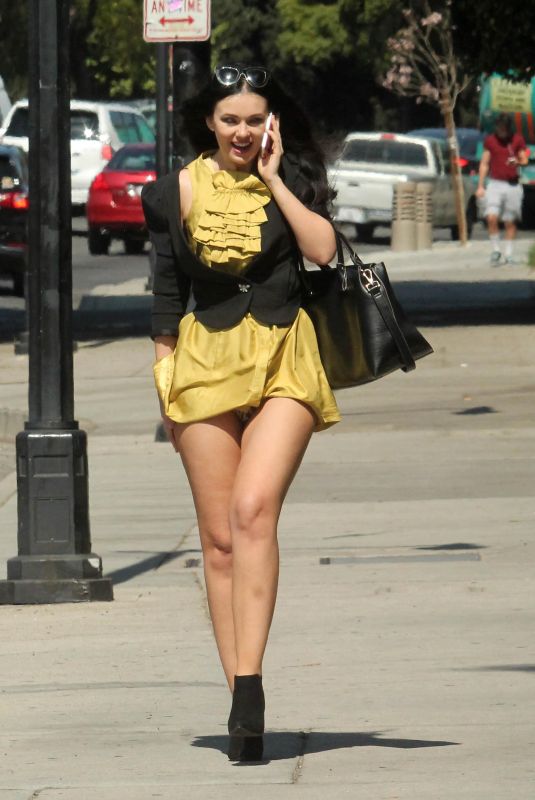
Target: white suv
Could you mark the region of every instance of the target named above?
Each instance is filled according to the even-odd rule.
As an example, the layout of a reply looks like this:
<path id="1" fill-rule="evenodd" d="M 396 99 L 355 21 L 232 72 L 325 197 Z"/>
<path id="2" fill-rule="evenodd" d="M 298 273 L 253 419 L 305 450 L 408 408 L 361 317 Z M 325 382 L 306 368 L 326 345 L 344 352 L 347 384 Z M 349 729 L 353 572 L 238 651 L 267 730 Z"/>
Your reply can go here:
<path id="1" fill-rule="evenodd" d="M 114 152 L 126 143 L 137 142 L 155 142 L 154 133 L 141 113 L 127 104 L 93 102 L 72 100 L 70 104 L 71 136 L 71 197 L 73 206 L 86 204 L 90 184 L 111 158 Z M 21 100 L 14 104 L 0 129 L 0 143 L 7 145 L 15 145 L 28 152 L 28 100 Z"/>

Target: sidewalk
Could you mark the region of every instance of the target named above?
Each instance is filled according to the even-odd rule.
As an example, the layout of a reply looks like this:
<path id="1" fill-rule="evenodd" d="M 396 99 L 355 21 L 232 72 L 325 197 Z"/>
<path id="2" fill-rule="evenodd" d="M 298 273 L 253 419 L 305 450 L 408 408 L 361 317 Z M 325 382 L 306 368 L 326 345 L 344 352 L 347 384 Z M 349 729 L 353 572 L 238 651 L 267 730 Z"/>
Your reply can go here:
<path id="1" fill-rule="evenodd" d="M 281 575 L 279 598 L 265 664 L 267 711 L 266 763 L 234 766 L 224 756 L 229 698 L 217 660 L 208 619 L 194 513 L 185 476 L 170 446 L 153 442 L 157 410 L 151 378 L 152 349 L 146 338 L 83 342 L 75 355 L 76 416 L 89 434 L 90 499 L 93 546 L 116 583 L 114 603 L 0 608 L 0 800 L 212 800 L 289 798 L 391 800 L 532 800 L 535 732 L 532 678 L 535 669 L 533 496 L 535 427 L 533 421 L 534 327 L 494 324 L 497 304 L 527 311 L 532 295 L 532 274 L 524 267 L 491 271 L 482 248 L 474 247 L 471 258 L 450 245 L 410 257 L 383 253 L 392 278 L 419 311 L 434 297 L 429 277 L 440 282 L 442 325 L 432 318 L 424 330 L 436 351 L 410 375 L 397 374 L 375 384 L 339 393 L 343 422 L 314 438 L 286 502 L 280 525 Z M 27 358 L 14 356 L 12 346 L 0 345 L 0 406 L 20 412 L 25 406 Z M 16 551 L 16 503 L 14 475 L 0 481 L 0 570 Z M 443 324 L 464 296 L 490 286 L 482 306 L 490 315 L 489 326 Z"/>

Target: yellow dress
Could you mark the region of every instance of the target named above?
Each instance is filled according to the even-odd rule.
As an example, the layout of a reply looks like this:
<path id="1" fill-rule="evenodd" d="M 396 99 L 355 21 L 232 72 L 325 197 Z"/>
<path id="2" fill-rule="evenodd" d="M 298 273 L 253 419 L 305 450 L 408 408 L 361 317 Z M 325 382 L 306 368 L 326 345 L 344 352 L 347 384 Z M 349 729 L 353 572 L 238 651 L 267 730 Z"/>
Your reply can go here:
<path id="1" fill-rule="evenodd" d="M 262 325 L 249 312 L 238 324 L 223 330 L 213 329 L 196 320 L 194 313 L 188 313 L 180 320 L 176 351 L 154 363 L 155 383 L 166 414 L 176 422 L 185 423 L 203 420 L 230 411 L 244 417 L 269 397 L 290 397 L 307 404 L 316 416 L 316 430 L 322 430 L 339 421 L 340 414 L 321 362 L 312 322 L 304 310 L 300 309 L 293 323 L 285 327 Z M 209 267 L 239 273 L 261 249 L 261 225 L 267 219 L 264 207 L 270 200 L 270 190 L 255 176 L 248 173 L 212 170 L 204 154 L 188 165 L 193 189 L 193 202 L 186 224 L 192 250 Z"/>

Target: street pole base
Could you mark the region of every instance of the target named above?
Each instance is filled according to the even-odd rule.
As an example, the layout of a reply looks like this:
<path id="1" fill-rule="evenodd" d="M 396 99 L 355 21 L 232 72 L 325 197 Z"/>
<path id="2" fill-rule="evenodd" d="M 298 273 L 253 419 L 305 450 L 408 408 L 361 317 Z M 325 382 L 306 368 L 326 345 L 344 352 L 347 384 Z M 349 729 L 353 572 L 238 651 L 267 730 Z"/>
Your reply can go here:
<path id="1" fill-rule="evenodd" d="M 94 553 L 85 554 L 69 554 L 51 555 L 47 554 L 35 555 L 22 555 L 9 558 L 7 564 L 7 580 L 42 580 L 49 581 L 75 579 L 102 578 L 102 562 L 100 556 Z"/>
<path id="2" fill-rule="evenodd" d="M 38 579 L 0 580 L 0 605 L 50 604 L 55 603 L 105 601 L 113 601 L 113 585 L 110 578 L 91 578 L 86 579 L 42 580 Z"/>
<path id="3" fill-rule="evenodd" d="M 13 604 L 34 604 L 72 602 L 113 601 L 113 585 L 111 579 L 102 577 L 102 565 L 100 557 L 92 552 L 87 554 L 35 555 L 24 555 L 11 558 L 7 563 L 7 580 L 0 582 L 0 605 Z"/>

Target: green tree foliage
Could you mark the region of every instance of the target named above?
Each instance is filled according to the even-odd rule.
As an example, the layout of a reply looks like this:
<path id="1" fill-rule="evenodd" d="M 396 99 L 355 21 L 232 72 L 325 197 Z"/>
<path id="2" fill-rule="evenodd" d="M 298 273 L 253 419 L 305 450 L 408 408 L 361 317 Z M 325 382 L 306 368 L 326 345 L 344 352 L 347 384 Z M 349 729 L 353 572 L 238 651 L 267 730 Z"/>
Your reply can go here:
<path id="1" fill-rule="evenodd" d="M 212 5 L 212 26 L 211 45 L 212 67 L 226 60 L 253 63 L 271 64 L 276 59 L 275 41 L 278 29 L 278 17 L 275 0 L 225 0 L 216 0 Z"/>
<path id="2" fill-rule="evenodd" d="M 415 0 L 212 0 L 212 63 L 228 59 L 264 62 L 327 132 L 376 128 L 402 130 L 422 124 L 435 124 L 439 120 L 410 100 L 396 97 L 382 88 L 377 78 L 387 69 L 386 41 L 403 25 L 402 9 L 417 4 Z M 136 97 L 155 93 L 155 46 L 142 41 L 143 0 L 71 0 L 71 75 L 73 96 L 91 98 Z M 535 64 L 525 0 L 479 0 L 454 0 L 451 5 L 457 53 L 470 72 L 516 70 L 520 79 L 534 72 Z M 27 94 L 27 2 L 0 2 L 1 73 L 13 100 Z M 432 0 L 433 6 L 445 0 Z"/>
<path id="3" fill-rule="evenodd" d="M 300 71 L 304 78 L 311 78 L 315 70 L 325 70 L 336 64 L 337 60 L 348 56 L 351 52 L 351 41 L 340 19 L 340 4 L 336 2 L 326 3 L 310 2 L 310 0 L 278 0 L 277 6 L 279 17 L 280 31 L 277 38 L 277 45 L 281 66 L 289 65 L 301 67 Z"/>
<path id="4" fill-rule="evenodd" d="M 131 97 L 154 94 L 155 89 L 155 46 L 145 42 L 142 37 L 142 18 L 143 6 L 141 0 L 108 0 L 101 2 L 86 0 L 82 3 L 78 0 L 76 5 L 85 5 L 88 13 L 94 5 L 90 32 L 87 39 L 87 51 L 85 62 L 96 84 L 111 97 Z"/>
<path id="5" fill-rule="evenodd" d="M 72 96 L 87 98 L 127 97 L 153 93 L 155 86 L 155 50 L 153 45 L 145 43 L 142 37 L 142 0 L 71 0 L 70 19 L 70 49 Z M 27 2 L 2 2 L 0 9 L 0 40 L 2 56 L 1 72 L 11 98 L 16 99 L 27 95 L 27 71 L 28 58 L 27 35 Z"/>

